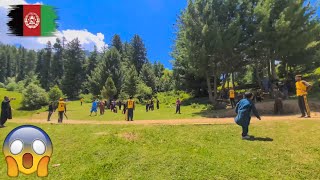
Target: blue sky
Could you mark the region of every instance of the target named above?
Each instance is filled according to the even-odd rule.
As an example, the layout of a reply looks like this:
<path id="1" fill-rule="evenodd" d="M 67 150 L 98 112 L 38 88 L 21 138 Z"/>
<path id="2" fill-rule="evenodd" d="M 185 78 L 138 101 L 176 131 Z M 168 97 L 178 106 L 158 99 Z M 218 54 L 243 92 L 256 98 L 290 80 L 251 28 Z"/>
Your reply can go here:
<path id="1" fill-rule="evenodd" d="M 59 23 L 59 30 L 74 29 L 85 29 L 94 34 L 101 32 L 104 36 L 104 41 L 109 45 L 112 36 L 117 33 L 121 36 L 122 40 L 130 41 L 134 34 L 139 34 L 143 39 L 148 51 L 148 57 L 151 61 L 160 60 L 166 67 L 171 68 L 170 60 L 171 60 L 170 54 L 175 35 L 175 30 L 174 25 L 182 9 L 186 6 L 187 2 L 186 0 L 115 0 L 111 1 L 101 0 L 82 1 L 66 0 L 41 0 L 43 4 L 54 6 L 58 8 L 58 14 L 60 18 Z M 34 3 L 39 2 L 39 0 L 27 0 L 28 3 Z"/>

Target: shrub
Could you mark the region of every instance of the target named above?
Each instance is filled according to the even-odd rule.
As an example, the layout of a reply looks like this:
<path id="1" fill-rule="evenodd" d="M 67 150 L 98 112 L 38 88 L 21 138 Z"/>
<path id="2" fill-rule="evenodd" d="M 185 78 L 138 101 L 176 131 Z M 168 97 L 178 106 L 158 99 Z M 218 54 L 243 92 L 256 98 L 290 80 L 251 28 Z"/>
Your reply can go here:
<path id="1" fill-rule="evenodd" d="M 25 85 L 23 81 L 19 81 L 17 84 L 15 91 L 17 91 L 21 93 L 22 93 L 25 88 Z"/>
<path id="2" fill-rule="evenodd" d="M 138 84 L 137 91 L 137 98 L 140 99 L 149 99 L 152 95 L 152 89 L 146 85 L 147 84 L 141 82 L 141 83 Z"/>
<path id="3" fill-rule="evenodd" d="M 49 100 L 52 101 L 58 101 L 59 99 L 59 98 L 63 97 L 63 93 L 57 85 L 50 89 L 49 93 L 48 91 Z"/>
<path id="4" fill-rule="evenodd" d="M 0 88 L 5 88 L 5 84 L 0 82 Z"/>
<path id="5" fill-rule="evenodd" d="M 88 94 L 81 94 L 80 93 L 79 98 L 83 98 L 85 103 L 90 103 L 94 100 L 94 96 L 90 93 Z"/>
<path id="6" fill-rule="evenodd" d="M 23 92 L 22 107 L 23 109 L 32 110 L 40 109 L 43 106 L 47 104 L 48 104 L 48 96 L 44 89 L 34 84 L 29 84 Z"/>
<path id="7" fill-rule="evenodd" d="M 15 91 L 17 89 L 18 85 L 14 82 L 11 82 L 7 84 L 6 89 L 9 91 Z"/>
<path id="8" fill-rule="evenodd" d="M 211 104 L 207 104 L 206 110 L 207 109 L 209 111 L 215 110 L 215 107 Z"/>
<path id="9" fill-rule="evenodd" d="M 199 109 L 200 107 L 201 106 L 197 103 L 192 103 L 191 106 L 192 109 Z"/>
<path id="10" fill-rule="evenodd" d="M 166 92 L 157 93 L 157 95 L 156 95 L 159 100 L 161 104 L 165 104 L 167 105 L 171 104 L 175 104 L 175 103 L 177 99 L 177 98 L 181 98 L 180 99 L 182 102 L 183 104 L 183 101 L 190 100 L 188 99 L 192 98 L 192 95 L 187 93 L 183 91 L 170 91 Z"/>

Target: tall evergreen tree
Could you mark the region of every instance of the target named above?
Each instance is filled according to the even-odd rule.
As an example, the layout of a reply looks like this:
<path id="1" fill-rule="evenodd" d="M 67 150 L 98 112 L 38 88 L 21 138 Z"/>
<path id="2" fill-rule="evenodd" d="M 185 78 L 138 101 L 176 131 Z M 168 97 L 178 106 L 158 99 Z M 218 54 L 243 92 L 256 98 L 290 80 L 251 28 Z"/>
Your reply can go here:
<path id="1" fill-rule="evenodd" d="M 53 45 L 54 53 L 50 70 L 51 70 L 51 74 L 53 83 L 56 84 L 60 85 L 60 80 L 61 82 L 64 72 L 64 60 L 63 51 L 64 51 L 61 40 L 58 38 L 57 37 L 55 44 Z"/>
<path id="2" fill-rule="evenodd" d="M 144 44 L 140 36 L 135 34 L 131 42 L 132 50 L 132 55 L 131 60 L 135 67 L 139 75 L 143 65 L 148 62 L 146 49 Z"/>
<path id="3" fill-rule="evenodd" d="M 82 84 L 84 80 L 83 76 L 84 72 L 83 66 L 85 57 L 82 48 L 81 49 L 80 41 L 76 38 L 70 42 L 66 45 L 65 54 L 65 68 L 64 72 L 65 72 L 62 82 L 62 89 L 65 94 L 69 97 L 71 98 L 75 98 L 78 96 L 81 89 Z"/>
<path id="4" fill-rule="evenodd" d="M 92 52 L 91 53 L 88 59 L 86 70 L 86 73 L 89 77 L 91 74 L 91 73 L 96 67 L 98 63 L 98 53 L 97 48 L 98 47 L 94 46 L 94 51 Z"/>
<path id="5" fill-rule="evenodd" d="M 7 77 L 7 57 L 5 53 L 0 50 L 0 65 L 1 63 L 0 70 L 0 82 L 4 83 Z"/>
<path id="6" fill-rule="evenodd" d="M 123 47 L 120 36 L 117 34 L 115 34 L 112 39 L 112 47 L 116 48 L 120 53 L 121 55 L 123 50 L 122 47 L 123 49 Z"/>
<path id="7" fill-rule="evenodd" d="M 132 67 L 129 67 L 127 73 L 126 72 L 124 82 L 122 88 L 123 93 L 124 93 L 130 96 L 135 96 L 137 93 L 139 82 L 140 82 L 138 74 L 134 66 L 130 66 Z"/>
<path id="8" fill-rule="evenodd" d="M 147 63 L 143 65 L 141 70 L 140 77 L 143 82 L 154 91 L 155 91 L 156 87 L 156 77 L 153 70 L 152 65 L 149 63 Z"/>
<path id="9" fill-rule="evenodd" d="M 109 99 L 114 98 L 114 97 L 117 93 L 117 90 L 113 81 L 111 77 L 108 77 L 106 82 L 105 85 L 101 91 L 101 94 L 103 98 Z"/>

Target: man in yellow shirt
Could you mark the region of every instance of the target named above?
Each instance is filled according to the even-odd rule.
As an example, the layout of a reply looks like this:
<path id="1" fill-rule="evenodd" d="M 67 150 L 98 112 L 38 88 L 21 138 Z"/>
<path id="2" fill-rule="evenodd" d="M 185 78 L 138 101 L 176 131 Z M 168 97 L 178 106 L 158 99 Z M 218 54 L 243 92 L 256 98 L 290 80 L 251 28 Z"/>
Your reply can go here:
<path id="1" fill-rule="evenodd" d="M 301 118 L 305 117 L 309 118 L 311 117 L 310 110 L 307 99 L 307 95 L 309 90 L 310 90 L 312 86 L 307 82 L 303 80 L 302 79 L 302 75 L 296 75 L 295 79 L 296 81 L 296 94 L 298 98 L 298 102 L 300 110 L 302 114 Z"/>
<path id="2" fill-rule="evenodd" d="M 83 103 L 84 99 L 82 97 L 80 100 L 81 104 L 82 107 Z"/>
<path id="3" fill-rule="evenodd" d="M 235 90 L 232 88 L 230 88 L 229 93 L 229 97 L 232 108 L 234 108 L 236 106 L 235 99 Z"/>
<path id="4" fill-rule="evenodd" d="M 60 98 L 58 104 L 58 114 L 59 118 L 58 119 L 58 123 L 62 123 L 64 114 L 66 111 L 66 104 L 63 98 Z"/>
<path id="5" fill-rule="evenodd" d="M 135 109 L 135 103 L 132 96 L 130 96 L 129 100 L 127 102 L 127 107 L 128 113 L 127 111 L 128 116 L 127 117 L 127 121 L 133 121 L 133 113 Z"/>

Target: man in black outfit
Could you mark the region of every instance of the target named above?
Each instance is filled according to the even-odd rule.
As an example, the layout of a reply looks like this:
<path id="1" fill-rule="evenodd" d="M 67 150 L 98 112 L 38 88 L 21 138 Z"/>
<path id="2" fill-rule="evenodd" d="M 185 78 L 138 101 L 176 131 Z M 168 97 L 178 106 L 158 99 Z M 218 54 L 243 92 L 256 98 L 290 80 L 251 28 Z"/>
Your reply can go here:
<path id="1" fill-rule="evenodd" d="M 13 100 L 13 99 L 10 100 L 9 97 L 5 96 L 3 102 L 2 100 L 1 109 L 1 113 L 0 124 L 0 128 L 6 127 L 3 125 L 6 123 L 7 119 L 12 119 L 12 113 L 11 108 L 10 101 Z"/>

